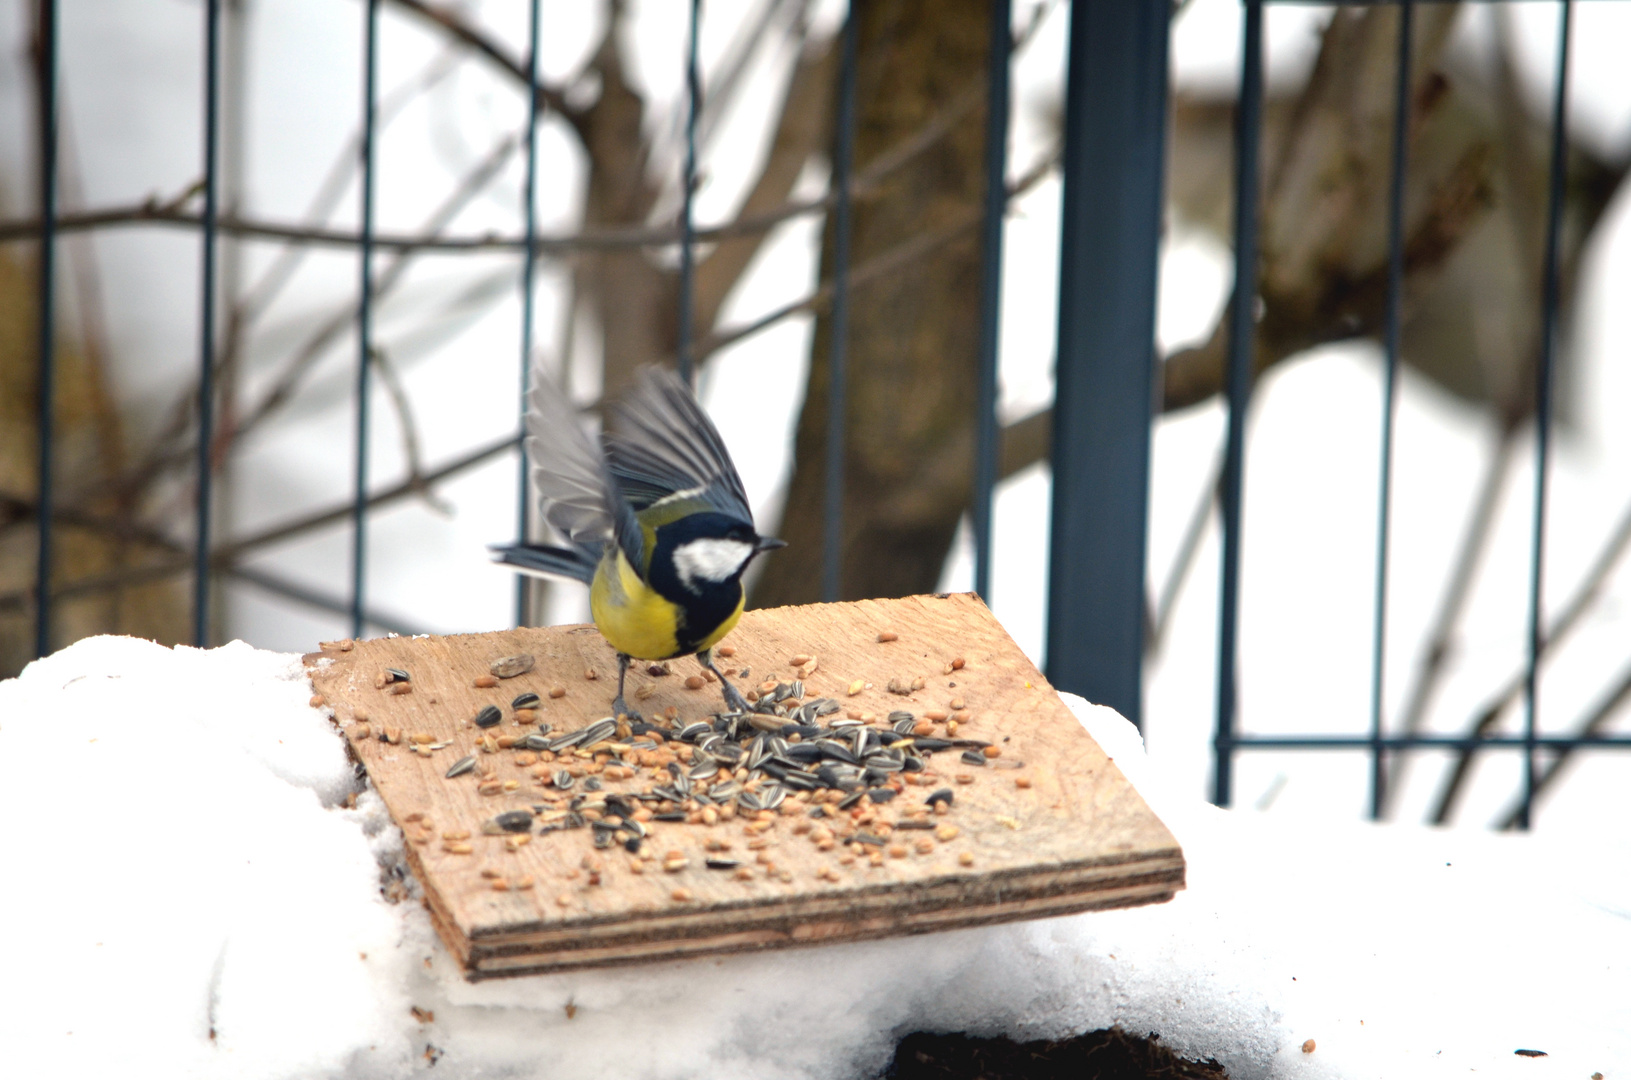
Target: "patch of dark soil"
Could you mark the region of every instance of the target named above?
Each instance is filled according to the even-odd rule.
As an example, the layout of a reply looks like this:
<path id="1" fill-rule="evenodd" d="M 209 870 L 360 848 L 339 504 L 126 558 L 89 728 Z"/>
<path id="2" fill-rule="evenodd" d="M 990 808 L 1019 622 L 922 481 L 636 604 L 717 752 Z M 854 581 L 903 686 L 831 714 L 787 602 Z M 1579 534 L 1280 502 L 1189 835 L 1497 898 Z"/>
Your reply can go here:
<path id="1" fill-rule="evenodd" d="M 879 1080 L 1227 1080 L 1227 1073 L 1215 1059 L 1199 1062 L 1182 1059 L 1159 1041 L 1159 1036 L 1139 1037 L 1114 1027 L 1062 1040 L 1018 1043 L 1006 1037 L 974 1038 L 957 1034 L 912 1033 L 900 1041 L 894 1059 Z"/>

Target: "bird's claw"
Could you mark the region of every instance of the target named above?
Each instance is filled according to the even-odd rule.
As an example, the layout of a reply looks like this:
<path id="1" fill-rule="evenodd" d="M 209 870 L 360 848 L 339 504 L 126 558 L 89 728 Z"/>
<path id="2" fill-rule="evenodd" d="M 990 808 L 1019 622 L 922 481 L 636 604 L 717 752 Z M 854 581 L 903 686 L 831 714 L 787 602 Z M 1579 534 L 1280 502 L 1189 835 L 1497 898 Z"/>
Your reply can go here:
<path id="1" fill-rule="evenodd" d="M 730 711 L 745 714 L 751 712 L 752 708 L 740 691 L 727 681 L 722 681 L 722 692 L 727 707 Z"/>
<path id="2" fill-rule="evenodd" d="M 634 721 L 643 721 L 642 714 L 628 705 L 621 694 L 612 702 L 613 717 Z"/>

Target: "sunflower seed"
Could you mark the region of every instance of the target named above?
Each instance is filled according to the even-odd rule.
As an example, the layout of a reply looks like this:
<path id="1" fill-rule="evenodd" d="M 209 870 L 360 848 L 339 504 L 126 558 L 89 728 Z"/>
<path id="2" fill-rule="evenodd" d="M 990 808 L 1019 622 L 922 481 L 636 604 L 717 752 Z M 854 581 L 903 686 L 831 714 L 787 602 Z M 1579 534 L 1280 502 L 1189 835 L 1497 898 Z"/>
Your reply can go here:
<path id="1" fill-rule="evenodd" d="M 687 774 L 691 780 L 701 780 L 710 778 L 718 771 L 718 765 L 713 759 L 705 757 L 692 765 Z"/>
<path id="2" fill-rule="evenodd" d="M 585 780 L 584 785 L 585 789 L 589 791 L 600 791 L 602 788 L 602 781 L 597 777 L 590 777 Z"/>
<path id="3" fill-rule="evenodd" d="M 896 797 L 897 793 L 893 788 L 885 786 L 883 787 L 876 787 L 868 790 L 867 794 L 871 801 L 876 804 L 886 803 Z"/>
<path id="4" fill-rule="evenodd" d="M 933 806 L 936 802 L 942 802 L 950 806 L 954 801 L 954 794 L 951 788 L 942 788 L 929 795 L 926 801 L 927 805 Z"/>
<path id="5" fill-rule="evenodd" d="M 544 749 L 555 752 L 574 747 L 583 741 L 587 732 L 586 728 L 573 732 L 567 733 L 548 739 Z"/>
<path id="6" fill-rule="evenodd" d="M 666 812 L 653 815 L 653 820 L 669 823 L 681 823 L 686 821 L 687 815 L 682 812 Z"/>
<path id="7" fill-rule="evenodd" d="M 787 790 L 779 782 L 761 789 L 759 793 L 759 800 L 762 810 L 774 810 L 783 803 L 787 796 Z"/>
<path id="8" fill-rule="evenodd" d="M 530 810 L 520 809 L 504 812 L 496 815 L 493 821 L 503 831 L 520 833 L 530 831 L 533 821 L 533 815 Z"/>
<path id="9" fill-rule="evenodd" d="M 966 764 L 983 767 L 987 764 L 987 760 L 981 751 L 969 749 L 963 752 L 960 757 L 961 761 Z"/>
<path id="10" fill-rule="evenodd" d="M 494 676 L 504 679 L 515 677 L 533 670 L 535 661 L 533 656 L 529 654 L 518 654 L 496 660 L 491 663 L 489 669 Z"/>
<path id="11" fill-rule="evenodd" d="M 511 703 L 511 709 L 528 709 L 537 707 L 542 701 L 536 692 L 525 692 L 514 698 Z"/>
<path id="12" fill-rule="evenodd" d="M 740 807 L 747 810 L 756 811 L 763 809 L 759 796 L 756 792 L 748 791 L 744 791 L 736 798 Z"/>
<path id="13" fill-rule="evenodd" d="M 574 782 L 574 778 L 569 771 L 565 769 L 555 771 L 552 780 L 553 784 L 556 788 L 564 791 L 570 789 Z"/>
<path id="14" fill-rule="evenodd" d="M 687 725 L 682 728 L 676 737 L 683 741 L 695 743 L 706 734 L 712 732 L 712 726 L 705 722 L 698 721 Z"/>
<path id="15" fill-rule="evenodd" d="M 446 778 L 451 779 L 473 771 L 476 761 L 475 755 L 467 755 L 454 763 L 445 774 Z"/>
<path id="16" fill-rule="evenodd" d="M 847 810 L 856 804 L 865 794 L 865 790 L 856 790 L 844 797 L 837 805 L 839 810 Z"/>
<path id="17" fill-rule="evenodd" d="M 499 724 L 502 719 L 502 713 L 497 705 L 487 705 L 478 712 L 474 719 L 474 724 L 480 728 L 490 728 Z"/>
<path id="18" fill-rule="evenodd" d="M 708 869 L 719 870 L 734 870 L 740 865 L 739 861 L 733 859 L 717 857 L 709 857 L 705 859 L 705 865 Z"/>
<path id="19" fill-rule="evenodd" d="M 893 731 L 902 735 L 909 735 L 916 723 L 914 715 L 910 713 L 892 712 L 890 715 L 891 727 Z"/>
<path id="20" fill-rule="evenodd" d="M 409 673 L 401 669 L 391 668 L 385 669 L 386 683 L 407 682 L 411 681 Z"/>
<path id="21" fill-rule="evenodd" d="M 734 779 L 710 786 L 709 795 L 716 803 L 723 803 L 740 793 L 740 785 Z"/>
<path id="22" fill-rule="evenodd" d="M 915 819 L 909 818 L 894 822 L 894 829 L 898 831 L 905 830 L 928 831 L 935 829 L 935 822 L 925 819 Z"/>

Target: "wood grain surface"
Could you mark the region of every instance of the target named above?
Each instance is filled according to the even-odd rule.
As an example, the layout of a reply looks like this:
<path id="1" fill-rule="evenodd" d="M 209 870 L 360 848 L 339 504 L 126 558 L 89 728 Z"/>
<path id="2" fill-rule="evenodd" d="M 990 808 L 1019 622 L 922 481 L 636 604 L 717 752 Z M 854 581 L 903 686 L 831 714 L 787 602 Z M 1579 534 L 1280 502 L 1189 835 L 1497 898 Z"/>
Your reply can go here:
<path id="1" fill-rule="evenodd" d="M 832 696 L 842 709 L 820 723 L 853 718 L 881 727 L 892 710 L 913 712 L 923 733 L 990 743 L 975 765 L 956 747 L 931 754 L 926 772 L 895 774 L 895 798 L 811 812 L 828 793 L 793 794 L 774 812 L 645 803 L 687 817 L 685 821 L 648 820 L 640 855 L 592 847 L 590 827 L 559 828 L 575 797 L 592 807 L 608 793 L 641 793 L 670 781 L 669 762 L 688 768 L 692 747 L 662 736 L 723 709 L 720 690 L 690 657 L 670 662 L 666 675 L 631 667 L 628 700 L 659 728 L 653 749 L 539 753 L 507 746 L 548 724 L 554 737 L 606 718 L 617 685 L 614 653 L 592 626 L 508 630 L 482 634 L 333 642 L 306 658 L 309 675 L 407 840 L 406 850 L 439 933 L 472 979 L 910 933 L 1163 901 L 1184 885 L 1184 860 L 1177 842 L 976 597 L 958 594 L 750 611 L 725 641 L 718 663 L 744 690 L 802 678 L 805 701 Z M 530 833 L 491 833 L 496 814 L 519 809 L 538 814 Z M 494 680 L 491 664 L 522 653 L 535 661 L 527 673 Z M 488 704 L 500 709 L 501 723 L 483 730 L 473 720 Z M 518 715 L 511 702 L 526 691 L 539 694 L 539 706 Z M 952 806 L 931 812 L 928 794 L 949 787 Z M 467 755 L 477 760 L 472 770 L 449 780 L 448 768 Z M 708 857 L 738 861 L 736 868 L 709 869 Z M 408 682 L 388 681 L 387 668 L 409 674 Z"/>

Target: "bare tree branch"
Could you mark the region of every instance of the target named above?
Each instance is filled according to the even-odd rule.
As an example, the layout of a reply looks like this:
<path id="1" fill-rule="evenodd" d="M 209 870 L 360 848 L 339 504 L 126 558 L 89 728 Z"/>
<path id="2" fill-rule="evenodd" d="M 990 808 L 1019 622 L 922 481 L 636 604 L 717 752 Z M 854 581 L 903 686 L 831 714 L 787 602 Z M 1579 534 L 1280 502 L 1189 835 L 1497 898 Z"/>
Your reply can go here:
<path id="1" fill-rule="evenodd" d="M 525 86 L 528 78 L 525 61 L 512 56 L 498 43 L 465 21 L 457 14 L 449 9 L 420 0 L 392 0 L 397 6 L 427 22 L 494 63 L 503 71 Z M 540 82 L 532 88 L 540 103 L 561 116 L 582 136 L 583 112 L 567 103 L 563 90 Z"/>
<path id="2" fill-rule="evenodd" d="M 1542 641 L 1545 652 L 1550 653 L 1564 640 L 1599 597 L 1606 582 L 1631 544 L 1631 504 L 1628 504 L 1596 559 L 1567 603 L 1547 628 Z M 1482 739 L 1493 733 L 1501 716 L 1508 707 L 1518 700 L 1526 683 L 1526 670 L 1521 670 L 1511 676 L 1479 712 L 1469 726 L 1468 737 Z M 1460 752 L 1442 789 L 1431 817 L 1432 824 L 1446 824 L 1453 814 L 1469 775 L 1474 754 L 1471 748 Z"/>

